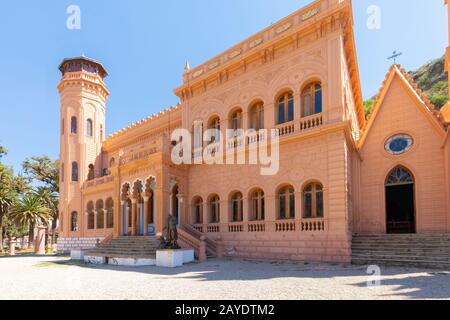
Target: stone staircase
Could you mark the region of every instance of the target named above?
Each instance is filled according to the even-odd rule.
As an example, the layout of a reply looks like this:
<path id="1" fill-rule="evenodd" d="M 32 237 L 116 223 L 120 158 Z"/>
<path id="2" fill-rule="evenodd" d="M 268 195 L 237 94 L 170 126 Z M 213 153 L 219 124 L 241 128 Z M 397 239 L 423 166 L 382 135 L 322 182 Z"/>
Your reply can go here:
<path id="1" fill-rule="evenodd" d="M 118 237 L 110 240 L 94 249 L 90 250 L 85 253 L 85 256 L 103 257 L 109 259 L 113 258 L 118 259 L 156 259 L 156 252 L 160 245 L 160 241 L 158 237 Z"/>
<path id="2" fill-rule="evenodd" d="M 353 237 L 352 246 L 352 263 L 358 265 L 384 265 L 409 267 L 432 268 L 450 270 L 450 235 L 410 235 L 357 235 Z"/>

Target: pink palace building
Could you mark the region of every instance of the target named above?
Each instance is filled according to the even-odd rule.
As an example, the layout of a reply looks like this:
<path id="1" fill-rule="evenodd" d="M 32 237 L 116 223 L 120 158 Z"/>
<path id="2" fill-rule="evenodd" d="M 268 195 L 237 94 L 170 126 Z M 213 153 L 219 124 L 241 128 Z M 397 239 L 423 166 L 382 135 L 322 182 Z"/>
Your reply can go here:
<path id="1" fill-rule="evenodd" d="M 352 4 L 350 0 L 317 0 L 192 70 L 187 64 L 181 85 L 173 91 L 179 98 L 179 104 L 135 123 L 109 136 L 105 136 L 108 90 L 104 81 L 108 73 L 101 63 L 85 57 L 65 59 L 60 66 L 62 77 L 58 88 L 61 99 L 61 142 L 60 146 L 61 180 L 60 218 L 58 252 L 68 252 L 74 248 L 91 248 L 118 239 L 124 240 L 162 235 L 169 213 L 178 218 L 180 245 L 194 249 L 201 260 L 208 256 L 303 261 L 351 262 L 352 244 L 359 237 L 370 239 L 429 239 L 432 235 L 446 237 L 450 232 L 450 142 L 449 138 L 450 106 L 437 110 L 399 64 L 390 68 L 380 89 L 371 115 L 366 119 L 364 113 L 353 26 Z M 247 156 L 253 145 L 264 140 L 263 134 L 241 139 L 226 136 L 226 129 L 274 129 L 279 140 L 279 171 L 273 175 L 262 175 L 259 164 L 209 165 L 205 163 L 175 164 L 171 155 L 176 143 L 170 136 L 181 127 L 192 133 L 208 129 L 219 129 L 227 139 L 219 140 L 225 150 L 235 149 Z M 193 159 L 204 154 L 215 155 L 217 140 L 203 142 L 192 149 Z"/>

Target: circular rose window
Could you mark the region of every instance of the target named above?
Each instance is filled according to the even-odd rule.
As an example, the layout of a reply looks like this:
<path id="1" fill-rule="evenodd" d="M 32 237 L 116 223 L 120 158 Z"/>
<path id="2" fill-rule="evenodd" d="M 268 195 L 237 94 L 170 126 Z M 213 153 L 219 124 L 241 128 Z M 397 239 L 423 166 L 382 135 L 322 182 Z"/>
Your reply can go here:
<path id="1" fill-rule="evenodd" d="M 410 150 L 413 145 L 413 140 L 411 136 L 407 135 L 396 135 L 387 140 L 385 144 L 385 150 L 389 153 L 395 155 L 399 155 L 404 153 Z"/>

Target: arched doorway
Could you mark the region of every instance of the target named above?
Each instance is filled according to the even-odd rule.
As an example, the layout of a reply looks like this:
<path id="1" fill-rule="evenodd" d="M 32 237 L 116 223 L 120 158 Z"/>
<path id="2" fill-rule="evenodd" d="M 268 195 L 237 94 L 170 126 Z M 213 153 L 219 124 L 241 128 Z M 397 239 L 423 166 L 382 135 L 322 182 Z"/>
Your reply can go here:
<path id="1" fill-rule="evenodd" d="M 415 213 L 414 178 L 410 171 L 403 167 L 399 166 L 392 170 L 387 177 L 385 186 L 386 200 L 386 216 L 387 228 L 386 230 L 388 234 L 402 234 L 415 233 L 416 231 Z"/>

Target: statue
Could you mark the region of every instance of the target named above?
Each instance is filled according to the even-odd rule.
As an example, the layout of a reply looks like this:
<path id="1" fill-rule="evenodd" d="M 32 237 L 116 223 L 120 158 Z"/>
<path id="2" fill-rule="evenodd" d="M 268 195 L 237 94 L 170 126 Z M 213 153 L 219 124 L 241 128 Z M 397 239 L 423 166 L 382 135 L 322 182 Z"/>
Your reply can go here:
<path id="1" fill-rule="evenodd" d="M 165 226 L 163 232 L 164 230 L 164 236 L 159 240 L 161 240 L 161 244 L 160 249 L 178 249 L 182 248 L 177 244 L 178 236 L 177 228 L 178 220 L 178 219 L 172 215 L 169 215 Z"/>

